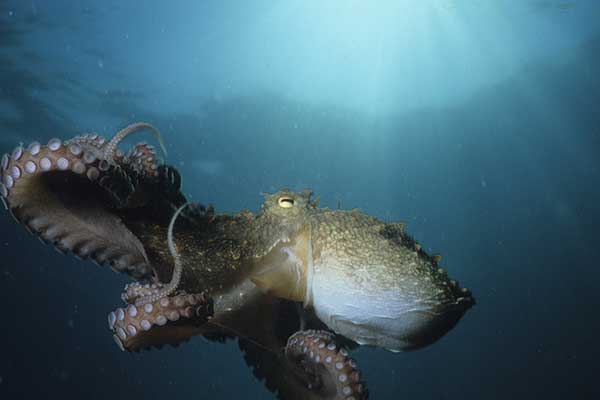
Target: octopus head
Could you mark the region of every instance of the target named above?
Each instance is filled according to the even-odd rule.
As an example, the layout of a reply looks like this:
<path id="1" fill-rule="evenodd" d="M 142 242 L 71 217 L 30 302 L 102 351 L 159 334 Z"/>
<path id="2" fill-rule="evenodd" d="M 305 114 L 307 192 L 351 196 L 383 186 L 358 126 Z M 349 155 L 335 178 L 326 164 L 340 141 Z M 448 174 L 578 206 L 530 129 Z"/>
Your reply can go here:
<path id="1" fill-rule="evenodd" d="M 275 296 L 297 301 L 304 301 L 307 291 L 307 277 L 310 272 L 312 250 L 310 246 L 310 214 L 317 209 L 317 202 L 310 199 L 313 191 L 307 190 L 296 192 L 284 189 L 274 194 L 265 194 L 265 200 L 262 206 L 261 212 L 256 219 L 251 237 L 254 244 L 254 273 L 251 279 L 255 284 Z"/>
<path id="2" fill-rule="evenodd" d="M 307 189 L 299 192 L 294 192 L 287 189 L 283 189 L 275 194 L 264 194 L 265 199 L 261 211 L 262 215 L 270 218 L 274 221 L 279 218 L 281 223 L 289 223 L 295 220 L 299 220 L 298 222 L 306 217 L 308 210 L 317 208 L 317 201 L 311 200 L 312 191 Z"/>

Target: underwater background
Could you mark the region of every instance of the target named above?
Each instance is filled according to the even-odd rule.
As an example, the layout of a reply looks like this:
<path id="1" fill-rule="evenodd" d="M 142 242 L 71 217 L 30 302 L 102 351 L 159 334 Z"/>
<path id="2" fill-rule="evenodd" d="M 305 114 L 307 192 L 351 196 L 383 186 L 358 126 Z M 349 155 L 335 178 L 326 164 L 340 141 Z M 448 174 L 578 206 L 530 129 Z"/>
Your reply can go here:
<path id="1" fill-rule="evenodd" d="M 148 121 L 160 129 L 168 146 L 167 162 L 177 166 L 183 177 L 183 190 L 192 200 L 215 205 L 217 212 L 258 211 L 265 191 L 312 188 L 323 206 L 360 209 L 387 221 L 406 221 L 408 230 L 429 253 L 441 253 L 443 267 L 475 296 L 478 304 L 440 341 L 419 351 L 396 354 L 364 346 L 352 353 L 367 380 L 372 399 L 599 399 L 598 373 L 600 222 L 600 3 L 596 1 L 459 0 L 319 1 L 1 1 L 0 6 L 0 151 L 7 154 L 17 145 L 94 131 L 109 136 L 132 121 Z M 118 350 L 106 325 L 106 314 L 120 304 L 120 292 L 129 279 L 43 246 L 5 212 L 0 212 L 0 399 L 68 398 L 105 399 L 271 399 L 275 397 L 252 376 L 234 340 L 221 345 L 197 337 L 181 345 L 131 355 Z"/>

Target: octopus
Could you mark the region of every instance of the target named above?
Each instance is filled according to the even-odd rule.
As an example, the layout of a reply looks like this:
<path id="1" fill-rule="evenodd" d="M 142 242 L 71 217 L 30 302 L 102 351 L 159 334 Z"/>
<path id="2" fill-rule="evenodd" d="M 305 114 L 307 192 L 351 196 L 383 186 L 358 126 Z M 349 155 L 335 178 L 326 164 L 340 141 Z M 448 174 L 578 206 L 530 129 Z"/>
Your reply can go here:
<path id="1" fill-rule="evenodd" d="M 418 242 L 405 232 L 403 223 L 387 223 L 356 210 L 333 210 L 320 207 L 310 190 L 296 191 L 285 189 L 265 196 L 261 210 L 255 214 L 246 209 L 236 214 L 216 213 L 214 207 L 189 203 L 181 190 L 181 178 L 178 170 L 161 162 L 159 153 L 148 143 L 139 143 L 126 154 L 117 149 L 123 139 L 141 130 L 151 130 L 165 149 L 158 131 L 150 124 L 136 123 L 121 130 L 109 140 L 92 132 L 66 141 L 52 139 L 44 145 L 34 141 L 27 147 L 19 146 L 1 159 L 0 199 L 16 220 L 45 243 L 82 259 L 89 259 L 133 278 L 122 293 L 123 305 L 107 315 L 107 326 L 120 350 L 131 352 L 177 344 L 199 335 L 214 341 L 236 340 L 255 376 L 281 399 L 368 399 L 368 390 L 356 362 L 348 354 L 358 346 L 374 346 L 396 352 L 412 350 L 432 344 L 452 329 L 475 301 L 469 290 L 462 288 L 440 266 L 441 256 L 427 254 Z"/>

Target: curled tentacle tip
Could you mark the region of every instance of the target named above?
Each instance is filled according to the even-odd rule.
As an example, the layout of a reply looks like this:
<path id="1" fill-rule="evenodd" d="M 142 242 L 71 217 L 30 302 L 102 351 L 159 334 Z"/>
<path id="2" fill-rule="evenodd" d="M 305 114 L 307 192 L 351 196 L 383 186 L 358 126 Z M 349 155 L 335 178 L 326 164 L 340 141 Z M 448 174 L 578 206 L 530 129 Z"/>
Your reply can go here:
<path id="1" fill-rule="evenodd" d="M 156 137 L 159 143 L 159 145 L 163 154 L 163 155 L 165 158 L 169 155 L 168 154 L 164 140 L 161 134 L 157 131 L 157 135 Z"/>
<path id="2" fill-rule="evenodd" d="M 150 124 L 145 122 L 137 122 L 129 125 L 117 132 L 113 137 L 104 147 L 105 157 L 108 159 L 112 159 L 120 142 L 130 135 L 141 130 L 145 129 L 149 129 L 157 140 L 165 158 L 167 156 L 167 152 L 165 144 L 161 134 L 157 128 Z"/>
<path id="3" fill-rule="evenodd" d="M 172 217 L 168 228 L 167 241 L 169 251 L 173 259 L 174 265 L 171 279 L 169 283 L 163 284 L 158 284 L 157 287 L 139 296 L 131 296 L 134 297 L 138 297 L 135 301 L 135 305 L 142 306 L 148 303 L 154 302 L 171 295 L 178 289 L 182 275 L 182 264 L 180 255 L 176 247 L 173 236 L 174 225 L 181 212 L 192 203 L 186 203 L 179 207 Z M 143 291 L 138 291 L 139 295 Z"/>

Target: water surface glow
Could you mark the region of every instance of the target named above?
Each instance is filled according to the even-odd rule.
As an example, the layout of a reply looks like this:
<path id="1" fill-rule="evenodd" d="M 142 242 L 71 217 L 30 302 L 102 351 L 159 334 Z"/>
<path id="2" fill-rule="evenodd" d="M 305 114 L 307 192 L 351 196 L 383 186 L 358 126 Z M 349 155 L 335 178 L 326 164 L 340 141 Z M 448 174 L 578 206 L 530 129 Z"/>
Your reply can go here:
<path id="1" fill-rule="evenodd" d="M 402 220 L 427 251 L 443 254 L 443 266 L 473 291 L 479 303 L 455 329 L 433 346 L 412 353 L 394 354 L 364 347 L 353 353 L 365 373 L 374 399 L 505 398 L 598 398 L 598 388 L 594 385 L 598 270 L 600 205 L 600 112 L 600 2 L 537 0 L 235 1 L 32 1 L 0 0 L 0 151 L 9 152 L 18 143 L 70 137 L 91 130 L 108 135 L 134 120 L 147 120 L 161 129 L 169 150 L 168 162 L 181 169 L 186 193 L 194 200 L 214 204 L 220 213 L 260 208 L 261 192 L 287 187 L 315 189 L 324 207 L 360 208 L 385 220 Z M 30 236 L 5 213 L 0 213 L 0 299 L 5 305 L 0 340 L 0 399 L 59 397 L 68 398 L 274 398 L 249 372 L 235 343 L 217 344 L 198 338 L 180 346 L 130 356 L 117 350 L 106 327 L 105 315 L 117 305 L 125 279 L 96 266 L 60 255 Z"/>

